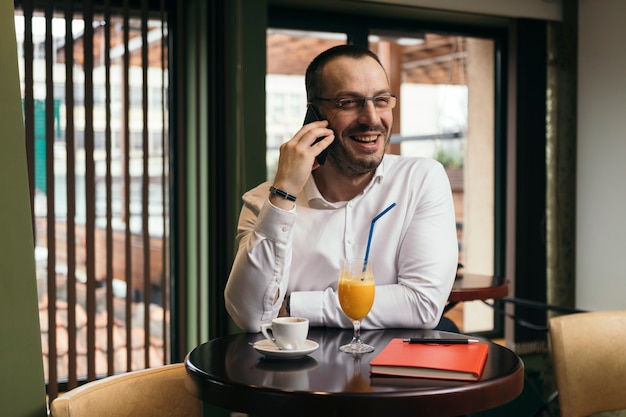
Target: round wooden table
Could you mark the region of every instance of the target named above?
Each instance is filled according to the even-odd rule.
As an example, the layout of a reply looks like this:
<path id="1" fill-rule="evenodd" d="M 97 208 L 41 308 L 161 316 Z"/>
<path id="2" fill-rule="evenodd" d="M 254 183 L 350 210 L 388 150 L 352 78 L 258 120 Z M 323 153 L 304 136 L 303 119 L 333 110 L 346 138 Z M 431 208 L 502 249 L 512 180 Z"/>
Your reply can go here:
<path id="1" fill-rule="evenodd" d="M 259 334 L 243 333 L 214 339 L 197 347 L 187 355 L 185 362 L 192 384 L 191 390 L 207 404 L 257 416 L 320 416 L 324 417 L 339 416 L 457 416 L 497 407 L 515 399 L 522 392 L 524 377 L 523 364 L 520 358 L 507 348 L 489 342 L 488 358 L 481 379 L 476 382 L 410 378 L 370 377 L 369 362 L 393 338 L 426 337 L 465 337 L 458 334 L 427 330 L 394 329 L 362 331 L 362 339 L 375 347 L 377 351 L 357 357 L 339 351 L 338 347 L 350 340 L 353 331 L 327 328 L 310 328 L 309 339 L 319 343 L 319 348 L 304 358 L 285 360 L 267 360 L 249 344 L 263 337 Z"/>
<path id="2" fill-rule="evenodd" d="M 463 274 L 457 276 L 448 298 L 448 302 L 444 309 L 444 314 L 456 306 L 459 302 L 480 300 L 499 299 L 508 296 L 508 282 L 502 278 L 488 275 L 472 274 Z"/>
<path id="3" fill-rule="evenodd" d="M 471 274 L 464 274 L 457 277 L 455 281 L 451 292 L 447 301 L 456 303 L 464 301 L 495 299 L 506 297 L 508 294 L 508 282 L 501 278 L 489 275 Z"/>

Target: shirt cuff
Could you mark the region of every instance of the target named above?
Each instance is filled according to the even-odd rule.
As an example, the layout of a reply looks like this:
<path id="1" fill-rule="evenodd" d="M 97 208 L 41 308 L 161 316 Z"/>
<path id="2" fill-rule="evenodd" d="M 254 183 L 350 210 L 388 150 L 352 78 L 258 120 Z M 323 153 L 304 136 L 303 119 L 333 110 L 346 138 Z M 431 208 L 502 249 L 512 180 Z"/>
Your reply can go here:
<path id="1" fill-rule="evenodd" d="M 256 232 L 270 240 L 286 244 L 291 240 L 293 229 L 296 218 L 296 212 L 295 207 L 289 211 L 283 210 L 272 205 L 268 200 L 266 204 L 263 205 L 259 214 L 256 228 Z"/>

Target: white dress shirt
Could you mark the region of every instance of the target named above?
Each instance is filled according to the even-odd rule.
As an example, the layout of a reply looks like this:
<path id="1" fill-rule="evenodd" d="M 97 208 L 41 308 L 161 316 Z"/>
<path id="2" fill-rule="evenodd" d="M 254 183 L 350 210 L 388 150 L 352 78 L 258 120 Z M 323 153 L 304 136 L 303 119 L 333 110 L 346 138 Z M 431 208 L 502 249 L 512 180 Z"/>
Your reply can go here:
<path id="1" fill-rule="evenodd" d="M 431 328 L 437 325 L 454 281 L 458 259 L 458 248 L 454 209 L 449 180 L 441 164 L 429 158 L 411 158 L 386 154 L 372 180 L 362 193 L 348 202 L 330 203 L 322 197 L 311 176 L 297 199 L 294 209 L 286 211 L 273 206 L 268 199 L 270 183 L 266 182 L 244 194 L 237 235 L 238 249 L 225 290 L 226 308 L 236 324 L 248 332 L 259 332 L 261 324 L 269 321 L 277 316 L 285 295 L 290 294 L 290 315 L 309 318 L 311 326 L 352 327 L 351 321 L 342 313 L 336 292 L 340 258 L 364 258 L 372 219 L 395 201 L 397 205 L 375 222 L 369 257 L 376 283 L 375 301 L 369 315 L 363 320 L 362 328 Z"/>

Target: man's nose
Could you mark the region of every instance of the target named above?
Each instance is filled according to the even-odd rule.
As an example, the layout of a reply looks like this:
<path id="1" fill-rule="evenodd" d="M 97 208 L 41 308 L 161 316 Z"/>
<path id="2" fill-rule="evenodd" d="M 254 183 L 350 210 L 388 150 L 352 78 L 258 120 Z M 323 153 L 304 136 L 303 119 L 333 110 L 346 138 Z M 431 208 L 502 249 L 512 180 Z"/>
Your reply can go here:
<path id="1" fill-rule="evenodd" d="M 376 121 L 380 120 L 379 115 L 374 103 L 373 99 L 366 99 L 363 105 L 359 110 L 359 120 L 371 122 L 372 121 Z"/>

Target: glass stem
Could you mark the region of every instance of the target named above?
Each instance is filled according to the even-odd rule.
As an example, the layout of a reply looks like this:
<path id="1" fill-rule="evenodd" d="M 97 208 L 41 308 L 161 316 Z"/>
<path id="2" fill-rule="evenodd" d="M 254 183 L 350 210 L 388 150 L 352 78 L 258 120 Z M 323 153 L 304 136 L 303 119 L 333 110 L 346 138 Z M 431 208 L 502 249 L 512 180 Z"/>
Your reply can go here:
<path id="1" fill-rule="evenodd" d="M 360 333 L 361 321 L 359 320 L 353 320 L 354 334 L 354 341 L 360 343 Z"/>

